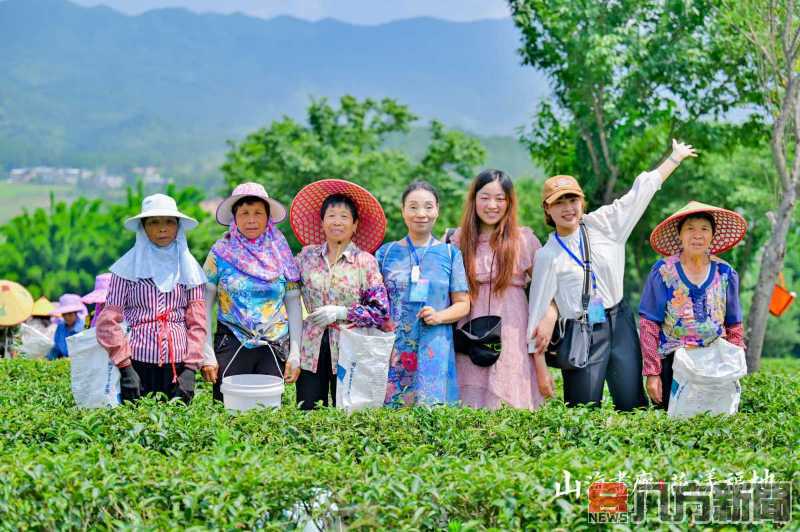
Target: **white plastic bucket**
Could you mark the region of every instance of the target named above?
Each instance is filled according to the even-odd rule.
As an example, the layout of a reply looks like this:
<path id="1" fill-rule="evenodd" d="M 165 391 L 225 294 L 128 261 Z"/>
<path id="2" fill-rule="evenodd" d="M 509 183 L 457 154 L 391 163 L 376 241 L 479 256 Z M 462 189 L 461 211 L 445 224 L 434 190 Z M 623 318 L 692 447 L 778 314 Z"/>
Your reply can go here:
<path id="1" fill-rule="evenodd" d="M 280 407 L 284 386 L 283 379 L 275 376 L 256 374 L 243 374 L 223 377 L 221 388 L 223 395 L 225 408 L 231 410 L 244 411 L 259 407 Z"/>

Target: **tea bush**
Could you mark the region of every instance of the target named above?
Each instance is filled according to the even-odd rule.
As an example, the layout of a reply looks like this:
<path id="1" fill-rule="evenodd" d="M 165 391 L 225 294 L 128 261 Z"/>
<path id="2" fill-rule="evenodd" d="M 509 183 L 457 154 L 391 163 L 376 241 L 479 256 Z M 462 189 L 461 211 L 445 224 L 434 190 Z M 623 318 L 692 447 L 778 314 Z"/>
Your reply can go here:
<path id="1" fill-rule="evenodd" d="M 765 360 L 763 372 L 744 378 L 740 414 L 730 417 L 702 415 L 688 420 L 671 420 L 662 412 L 615 413 L 608 401 L 599 409 L 567 409 L 557 400 L 534 412 L 505 409 L 495 412 L 450 408 L 361 411 L 349 416 L 333 408 L 307 413 L 293 409 L 293 388 L 287 388 L 282 409 L 253 411 L 233 416 L 211 400 L 210 389 L 202 384 L 192 405 L 149 399 L 114 409 L 78 410 L 70 393 L 69 361 L 0 360 L 0 526 L 3 530 L 36 529 L 287 529 L 298 521 L 297 504 L 323 492 L 328 498 L 324 505 L 304 505 L 316 519 L 337 518 L 349 529 L 587 529 L 587 490 L 590 480 L 625 480 L 629 486 L 644 473 L 656 480 L 763 477 L 767 470 L 776 480 L 793 482 L 793 517 L 800 520 L 800 402 L 798 398 L 800 360 Z M 581 482 L 581 495 L 557 493 L 557 481 L 564 490 L 566 473 Z M 659 527 L 654 510 L 648 528 Z"/>

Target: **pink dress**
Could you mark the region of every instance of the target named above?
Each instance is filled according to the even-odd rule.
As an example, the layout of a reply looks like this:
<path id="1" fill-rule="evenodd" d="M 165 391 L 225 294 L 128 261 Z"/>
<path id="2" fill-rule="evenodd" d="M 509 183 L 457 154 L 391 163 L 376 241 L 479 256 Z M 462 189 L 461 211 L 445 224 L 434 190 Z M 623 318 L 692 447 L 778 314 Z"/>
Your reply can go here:
<path id="1" fill-rule="evenodd" d="M 525 289 L 530 277 L 535 253 L 542 246 L 530 228 L 524 226 L 521 230 L 520 248 L 510 285 L 500 294 L 493 294 L 491 300 L 491 313 L 502 317 L 502 349 L 498 361 L 490 367 L 475 366 L 467 355 L 456 354 L 457 372 L 461 400 L 464 405 L 476 408 L 498 409 L 504 404 L 517 408 L 533 410 L 544 402 L 538 389 L 535 364 L 532 356 L 527 351 L 528 300 Z M 470 319 L 489 314 L 489 275 L 492 258 L 492 251 L 488 237 L 480 237 L 475 259 L 475 272 L 479 285 L 479 294 L 472 302 L 470 315 L 461 321 L 459 326 Z M 460 229 L 452 237 L 453 244 L 459 246 Z"/>

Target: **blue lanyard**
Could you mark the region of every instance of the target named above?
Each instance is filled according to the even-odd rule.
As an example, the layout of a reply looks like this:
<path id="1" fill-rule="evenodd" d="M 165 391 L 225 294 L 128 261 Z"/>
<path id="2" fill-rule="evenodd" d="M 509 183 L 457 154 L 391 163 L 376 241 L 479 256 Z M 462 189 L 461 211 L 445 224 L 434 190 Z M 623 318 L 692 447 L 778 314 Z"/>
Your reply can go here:
<path id="1" fill-rule="evenodd" d="M 433 241 L 433 237 L 430 237 L 426 245 L 425 250 L 422 256 L 422 259 L 419 258 L 414 245 L 409 236 L 407 235 L 405 239 L 407 243 L 410 254 L 411 254 L 416 265 L 419 267 L 421 263 L 428 251 Z"/>
<path id="2" fill-rule="evenodd" d="M 559 236 L 557 232 L 555 232 L 554 235 L 556 239 L 559 244 L 568 254 L 581 268 L 585 268 L 585 264 L 584 260 L 579 259 L 564 243 Z M 595 292 L 597 289 L 597 285 L 594 270 L 589 271 L 591 274 L 593 289 Z M 582 256 L 583 254 L 582 235 L 579 231 L 579 240 L 581 252 Z"/>

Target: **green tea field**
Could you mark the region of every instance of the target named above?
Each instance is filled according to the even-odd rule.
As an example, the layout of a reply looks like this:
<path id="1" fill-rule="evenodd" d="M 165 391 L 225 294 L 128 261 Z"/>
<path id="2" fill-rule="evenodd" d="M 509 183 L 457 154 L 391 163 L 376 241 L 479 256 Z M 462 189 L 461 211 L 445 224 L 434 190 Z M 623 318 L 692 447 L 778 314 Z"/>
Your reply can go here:
<path id="1" fill-rule="evenodd" d="M 631 487 L 636 480 L 692 481 L 771 479 L 793 485 L 792 522 L 744 525 L 753 528 L 800 529 L 800 400 L 800 360 L 764 360 L 762 372 L 745 378 L 740 413 L 731 417 L 701 416 L 680 422 L 656 411 L 616 414 L 607 403 L 602 409 L 567 409 L 558 400 L 533 413 L 508 409 L 495 412 L 450 408 L 363 411 L 350 415 L 331 409 L 305 413 L 292 408 L 293 388 L 284 393 L 284 408 L 232 415 L 212 402 L 209 387 L 202 385 L 192 406 L 147 399 L 134 406 L 92 411 L 76 409 L 70 392 L 69 363 L 0 359 L 0 530 L 77 530 L 98 529 L 219 530 L 293 528 L 306 508 L 314 518 L 355 530 L 439 530 L 594 529 L 587 519 L 587 489 L 592 481 L 622 481 Z M 718 529 L 720 524 L 663 523 L 651 507 L 644 523 L 617 525 L 624 529 Z"/>

